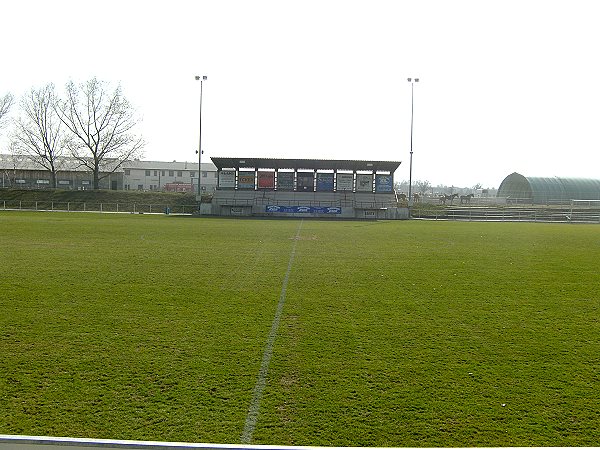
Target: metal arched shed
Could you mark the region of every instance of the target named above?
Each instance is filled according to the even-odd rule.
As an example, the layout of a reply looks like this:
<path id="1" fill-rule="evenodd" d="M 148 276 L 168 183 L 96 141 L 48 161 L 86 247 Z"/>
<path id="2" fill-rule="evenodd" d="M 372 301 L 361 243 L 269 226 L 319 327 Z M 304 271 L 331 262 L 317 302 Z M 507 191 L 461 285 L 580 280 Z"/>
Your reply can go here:
<path id="1" fill-rule="evenodd" d="M 554 202 L 567 202 L 571 200 L 600 200 L 600 179 L 578 178 L 548 177 L 527 177 L 515 172 L 507 176 L 502 182 L 497 193 L 497 197 L 504 197 L 517 200 L 530 201 L 536 204 L 544 204 Z"/>

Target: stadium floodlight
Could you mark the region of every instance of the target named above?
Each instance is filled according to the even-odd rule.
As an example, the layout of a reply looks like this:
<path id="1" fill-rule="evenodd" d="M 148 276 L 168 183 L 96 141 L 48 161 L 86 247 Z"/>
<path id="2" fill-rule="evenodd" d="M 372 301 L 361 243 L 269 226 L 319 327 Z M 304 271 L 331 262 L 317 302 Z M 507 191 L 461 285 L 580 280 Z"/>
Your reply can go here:
<path id="1" fill-rule="evenodd" d="M 201 159 L 203 151 L 202 150 L 202 105 L 203 85 L 203 81 L 207 80 L 207 75 L 200 76 L 196 75 L 195 78 L 196 81 L 200 81 L 200 90 L 199 113 L 199 141 L 197 153 L 198 155 L 198 191 L 197 193 L 200 198 L 201 203 Z"/>
<path id="2" fill-rule="evenodd" d="M 419 78 L 407 78 L 407 81 L 411 83 L 411 120 L 410 143 L 410 150 L 409 173 L 409 184 L 408 203 L 409 207 L 413 205 L 412 188 L 412 169 L 413 147 L 413 130 L 414 108 L 414 83 L 419 82 Z"/>

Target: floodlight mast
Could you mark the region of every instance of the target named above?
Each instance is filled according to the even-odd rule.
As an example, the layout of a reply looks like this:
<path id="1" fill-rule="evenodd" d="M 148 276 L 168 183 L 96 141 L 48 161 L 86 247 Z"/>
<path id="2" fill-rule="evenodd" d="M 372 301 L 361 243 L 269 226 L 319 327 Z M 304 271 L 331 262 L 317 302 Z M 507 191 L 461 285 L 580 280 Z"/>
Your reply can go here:
<path id="1" fill-rule="evenodd" d="M 409 207 L 413 205 L 412 186 L 412 169 L 413 147 L 413 132 L 414 110 L 414 83 L 419 82 L 419 78 L 408 78 L 407 81 L 411 83 L 411 119 L 410 142 L 410 150 L 409 173 L 409 184 L 408 203 Z"/>
<path id="2" fill-rule="evenodd" d="M 201 202 L 202 195 L 201 188 L 201 168 L 202 146 L 202 107 L 203 85 L 203 81 L 207 81 L 207 75 L 200 76 L 196 75 L 195 78 L 196 81 L 200 81 L 200 89 L 199 112 L 199 141 L 197 153 L 198 153 L 198 190 L 197 195 L 198 193 L 200 204 Z"/>

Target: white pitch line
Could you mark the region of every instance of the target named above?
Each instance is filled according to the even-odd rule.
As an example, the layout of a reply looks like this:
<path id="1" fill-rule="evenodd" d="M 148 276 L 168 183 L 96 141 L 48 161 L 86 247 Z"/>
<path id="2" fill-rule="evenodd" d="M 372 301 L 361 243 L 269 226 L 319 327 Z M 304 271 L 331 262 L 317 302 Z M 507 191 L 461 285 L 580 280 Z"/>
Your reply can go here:
<path id="1" fill-rule="evenodd" d="M 257 421 L 259 410 L 263 392 L 266 385 L 266 379 L 270 362 L 272 356 L 274 343 L 277 333 L 285 301 L 289 277 L 291 270 L 303 222 L 303 218 L 298 227 L 292 248 L 287 268 L 283 282 L 280 296 L 276 311 L 268 337 L 253 394 L 253 397 L 249 408 L 243 432 L 241 436 L 241 444 L 250 444 Z"/>

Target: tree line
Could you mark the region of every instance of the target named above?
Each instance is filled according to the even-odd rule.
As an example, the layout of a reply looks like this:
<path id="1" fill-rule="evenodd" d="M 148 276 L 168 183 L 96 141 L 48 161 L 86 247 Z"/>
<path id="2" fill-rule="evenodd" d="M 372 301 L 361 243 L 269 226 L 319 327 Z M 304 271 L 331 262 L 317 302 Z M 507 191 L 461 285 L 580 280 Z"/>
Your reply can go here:
<path id="1" fill-rule="evenodd" d="M 77 83 L 70 81 L 66 84 L 63 92 L 59 93 L 52 82 L 40 88 L 33 88 L 20 99 L 17 116 L 9 122 L 7 118 L 9 112 L 14 106 L 14 97 L 9 93 L 0 98 L 0 128 L 11 123 L 10 140 L 10 150 L 12 154 L 25 156 L 42 167 L 50 173 L 50 186 L 57 188 L 57 174 L 65 157 L 72 157 L 79 165 L 92 173 L 94 189 L 98 189 L 101 180 L 118 170 L 128 160 L 141 157 L 143 153 L 144 140 L 134 132 L 138 121 L 134 109 L 123 94 L 121 86 L 111 87 L 109 83 L 99 80 L 95 77 L 85 82 Z"/>
<path id="2" fill-rule="evenodd" d="M 464 194 L 468 194 L 483 188 L 483 184 L 478 183 L 471 187 L 462 187 L 441 185 L 433 186 L 432 183 L 427 180 L 417 180 L 412 182 L 412 192 L 418 194 L 422 197 L 429 196 L 427 195 L 434 196 L 441 193 L 454 194 L 452 193 Z M 408 194 L 409 188 L 409 183 L 407 180 L 403 180 L 395 183 L 395 188 L 397 192 Z"/>

